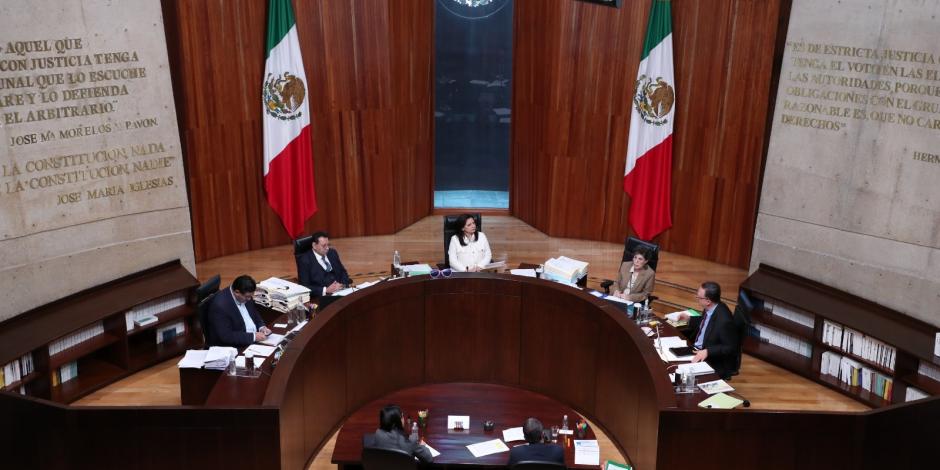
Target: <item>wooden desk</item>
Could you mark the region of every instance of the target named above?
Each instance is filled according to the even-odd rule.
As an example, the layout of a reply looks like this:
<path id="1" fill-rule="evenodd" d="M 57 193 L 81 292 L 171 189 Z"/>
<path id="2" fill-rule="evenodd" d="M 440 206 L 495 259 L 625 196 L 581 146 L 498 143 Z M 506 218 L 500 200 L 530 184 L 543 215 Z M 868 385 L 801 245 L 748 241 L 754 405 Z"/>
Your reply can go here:
<path id="1" fill-rule="evenodd" d="M 345 422 L 337 438 L 331 462 L 343 470 L 361 470 L 362 435 L 374 433 L 378 425 L 379 410 L 391 402 L 400 406 L 406 415 L 416 419 L 418 409 L 429 409 L 428 426 L 420 432 L 426 443 L 442 454 L 434 459 L 434 466 L 458 466 L 470 468 L 504 467 L 510 454 L 506 452 L 475 458 L 465 446 L 502 437 L 502 430 L 521 426 L 526 418 L 533 417 L 539 419 L 547 429 L 554 425 L 560 427 L 563 415 L 568 415 L 571 428 L 577 422 L 578 416 L 575 411 L 543 395 L 512 387 L 475 383 L 452 383 L 425 385 L 401 390 L 371 402 L 354 412 Z M 571 469 L 597 468 L 596 466 L 574 465 L 573 439 L 560 435 L 559 443 L 564 448 L 566 465 Z M 469 415 L 471 420 L 469 430 L 461 432 L 446 430 L 447 415 Z M 482 422 L 489 419 L 496 422 L 494 431 L 483 431 Z M 593 430 L 589 428 L 585 439 L 594 439 Z M 512 441 L 507 446 L 522 445 L 525 441 Z"/>

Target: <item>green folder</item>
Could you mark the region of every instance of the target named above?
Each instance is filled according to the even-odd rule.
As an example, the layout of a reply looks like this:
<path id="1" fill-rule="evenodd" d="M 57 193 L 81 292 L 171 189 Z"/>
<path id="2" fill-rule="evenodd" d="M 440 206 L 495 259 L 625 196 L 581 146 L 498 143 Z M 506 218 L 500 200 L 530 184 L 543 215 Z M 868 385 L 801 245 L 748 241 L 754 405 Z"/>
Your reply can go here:
<path id="1" fill-rule="evenodd" d="M 698 311 L 691 308 L 686 311 L 690 316 L 699 316 L 703 315 Z"/>
<path id="2" fill-rule="evenodd" d="M 632 470 L 632 466 L 622 463 L 614 462 L 608 460 L 603 470 Z"/>
<path id="3" fill-rule="evenodd" d="M 740 405 L 744 402 L 739 399 L 723 393 L 717 393 L 699 403 L 698 406 L 703 408 L 720 409 L 731 409 Z"/>

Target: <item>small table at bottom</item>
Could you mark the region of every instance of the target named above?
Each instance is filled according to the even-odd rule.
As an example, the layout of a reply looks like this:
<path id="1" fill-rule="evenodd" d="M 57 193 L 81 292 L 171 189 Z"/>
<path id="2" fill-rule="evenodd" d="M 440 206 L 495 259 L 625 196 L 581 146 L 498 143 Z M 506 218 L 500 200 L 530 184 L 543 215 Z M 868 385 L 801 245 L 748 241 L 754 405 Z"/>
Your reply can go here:
<path id="1" fill-rule="evenodd" d="M 539 419 L 547 430 L 552 426 L 561 426 L 563 416 L 567 414 L 571 428 L 581 417 L 575 411 L 543 395 L 516 388 L 498 385 L 474 383 L 447 383 L 426 385 L 400 390 L 367 404 L 352 414 L 342 427 L 337 438 L 331 462 L 346 470 L 361 468 L 362 436 L 375 432 L 378 427 L 379 410 L 391 403 L 401 407 L 406 418 L 417 419 L 418 409 L 429 409 L 427 428 L 420 430 L 421 437 L 433 448 L 441 453 L 430 466 L 481 468 L 504 468 L 509 458 L 509 451 L 475 458 L 466 445 L 502 438 L 504 429 L 522 426 L 525 419 L 532 417 Z M 598 468 L 594 466 L 574 464 L 573 436 L 559 435 L 558 444 L 564 448 L 566 466 L 570 469 Z M 470 416 L 469 430 L 455 431 L 447 429 L 447 415 Z M 492 420 L 496 423 L 493 431 L 483 431 L 482 422 Z M 589 428 L 584 439 L 596 439 L 593 430 Z M 524 445 L 524 441 L 511 441 L 506 446 Z"/>

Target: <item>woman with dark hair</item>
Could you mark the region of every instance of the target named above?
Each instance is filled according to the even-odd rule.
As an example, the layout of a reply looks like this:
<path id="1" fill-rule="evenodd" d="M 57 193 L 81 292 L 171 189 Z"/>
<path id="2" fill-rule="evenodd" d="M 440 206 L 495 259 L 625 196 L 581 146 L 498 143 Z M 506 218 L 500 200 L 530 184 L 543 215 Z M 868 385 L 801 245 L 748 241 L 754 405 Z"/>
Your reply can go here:
<path id="1" fill-rule="evenodd" d="M 460 232 L 452 236 L 449 244 L 448 253 L 450 267 L 456 271 L 479 272 L 481 268 L 490 263 L 492 256 L 489 244 L 484 233 L 477 231 L 476 221 L 470 214 L 463 214 L 458 217 L 456 225 L 462 228 Z"/>
<path id="2" fill-rule="evenodd" d="M 405 433 L 401 409 L 397 405 L 389 404 L 379 411 L 379 427 L 374 434 L 364 436 L 363 443 L 364 447 L 402 450 L 409 453 L 424 463 L 432 462 L 433 458 L 428 448 L 424 445 L 424 441 L 417 442 L 409 440 Z"/>
<path id="3" fill-rule="evenodd" d="M 623 262 L 620 268 L 616 290 L 612 295 L 634 302 L 642 302 L 646 300 L 652 292 L 655 284 L 655 273 L 653 269 L 648 266 L 648 262 L 650 254 L 648 249 L 642 246 L 637 248 L 633 255 L 632 262 L 628 261 Z"/>

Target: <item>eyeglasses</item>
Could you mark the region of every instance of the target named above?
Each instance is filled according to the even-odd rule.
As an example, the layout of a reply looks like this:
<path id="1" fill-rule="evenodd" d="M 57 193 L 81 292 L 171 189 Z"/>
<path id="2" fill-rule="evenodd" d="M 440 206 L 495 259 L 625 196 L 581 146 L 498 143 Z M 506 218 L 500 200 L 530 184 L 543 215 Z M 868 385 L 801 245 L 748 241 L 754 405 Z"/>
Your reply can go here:
<path id="1" fill-rule="evenodd" d="M 430 274 L 431 278 L 435 279 L 442 278 L 448 278 L 452 275 L 452 271 L 449 267 L 441 270 L 437 269 L 431 269 Z"/>

